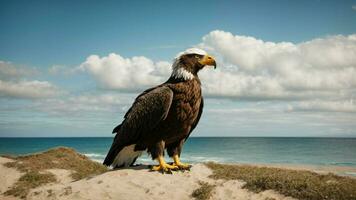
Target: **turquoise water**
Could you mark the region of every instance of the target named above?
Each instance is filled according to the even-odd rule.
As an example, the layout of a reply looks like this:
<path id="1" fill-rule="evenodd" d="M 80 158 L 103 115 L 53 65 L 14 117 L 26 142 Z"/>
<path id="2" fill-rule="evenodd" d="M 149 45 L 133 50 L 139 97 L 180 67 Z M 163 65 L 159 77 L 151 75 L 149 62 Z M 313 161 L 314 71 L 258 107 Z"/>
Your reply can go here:
<path id="1" fill-rule="evenodd" d="M 185 145 L 182 155 L 182 161 L 194 163 L 199 162 L 214 161 L 226 163 L 266 163 L 298 164 L 321 165 L 346 166 L 356 166 L 356 138 L 262 138 L 232 137 L 228 138 L 210 137 L 204 138 L 195 137 L 188 140 Z M 0 154 L 10 154 L 15 155 L 32 153 L 41 151 L 58 146 L 66 146 L 71 147 L 93 159 L 101 162 L 104 158 L 112 142 L 112 138 L 0 138 Z M 145 153 L 136 163 L 149 163 L 152 161 Z"/>

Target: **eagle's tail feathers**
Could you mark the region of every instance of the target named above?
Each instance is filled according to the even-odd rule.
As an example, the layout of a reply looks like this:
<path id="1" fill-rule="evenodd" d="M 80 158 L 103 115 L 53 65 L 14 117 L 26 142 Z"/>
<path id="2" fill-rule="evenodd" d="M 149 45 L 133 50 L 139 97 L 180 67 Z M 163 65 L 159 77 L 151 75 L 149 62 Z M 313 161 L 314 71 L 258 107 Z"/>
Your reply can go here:
<path id="1" fill-rule="evenodd" d="M 127 167 L 132 166 L 138 157 L 141 156 L 142 152 L 143 151 L 135 151 L 135 144 L 131 144 L 133 145 L 126 146 L 119 151 L 113 160 L 111 164 L 114 168 Z"/>
<path id="2" fill-rule="evenodd" d="M 122 149 L 123 148 L 116 147 L 113 145 L 110 149 L 103 163 L 104 165 L 109 166 L 112 164 L 114 160 L 116 155 L 118 154 L 116 153 Z"/>

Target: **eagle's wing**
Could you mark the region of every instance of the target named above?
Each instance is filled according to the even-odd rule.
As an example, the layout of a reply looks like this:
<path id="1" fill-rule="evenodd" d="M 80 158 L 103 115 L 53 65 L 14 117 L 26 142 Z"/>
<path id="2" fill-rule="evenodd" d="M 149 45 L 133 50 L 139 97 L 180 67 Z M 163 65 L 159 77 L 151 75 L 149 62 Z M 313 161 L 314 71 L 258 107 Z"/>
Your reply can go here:
<path id="1" fill-rule="evenodd" d="M 167 117 L 173 98 L 173 91 L 169 87 L 163 86 L 158 86 L 158 87 L 147 90 L 137 97 L 131 108 L 127 112 L 124 117 L 124 121 L 113 130 L 113 133 L 117 133 L 114 139 L 113 143 L 105 160 L 103 164 L 111 165 L 117 154 L 126 146 L 131 144 L 135 144 L 142 136 L 144 134 L 152 130 L 163 120 Z"/>
<path id="2" fill-rule="evenodd" d="M 169 87 L 161 86 L 144 92 L 144 93 L 137 97 L 131 108 L 129 110 L 125 115 L 123 123 L 121 125 L 120 131 L 128 137 L 126 138 L 133 142 L 139 138 L 143 132 L 149 131 L 153 129 L 163 120 L 167 117 L 173 98 L 173 92 Z"/>
<path id="3" fill-rule="evenodd" d="M 199 111 L 198 115 L 196 119 L 192 125 L 190 130 L 189 133 L 185 139 L 186 141 L 187 139 L 195 128 L 196 128 L 197 125 L 200 120 L 203 110 L 204 104 L 204 100 L 202 96 L 200 105 L 199 109 Z"/>

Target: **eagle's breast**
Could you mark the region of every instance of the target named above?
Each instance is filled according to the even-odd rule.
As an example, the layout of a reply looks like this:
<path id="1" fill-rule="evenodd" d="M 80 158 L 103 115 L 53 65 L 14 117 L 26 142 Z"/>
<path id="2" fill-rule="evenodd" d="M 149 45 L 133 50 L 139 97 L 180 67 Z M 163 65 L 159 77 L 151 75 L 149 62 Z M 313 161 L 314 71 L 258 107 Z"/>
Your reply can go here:
<path id="1" fill-rule="evenodd" d="M 191 126 L 196 119 L 198 115 L 201 102 L 201 88 L 199 80 L 194 79 L 188 81 L 177 83 L 170 85 L 170 88 L 174 91 L 173 101 L 171 106 L 169 115 L 167 118 L 171 127 L 175 127 L 175 129 L 180 131 L 182 135 L 188 134 Z"/>

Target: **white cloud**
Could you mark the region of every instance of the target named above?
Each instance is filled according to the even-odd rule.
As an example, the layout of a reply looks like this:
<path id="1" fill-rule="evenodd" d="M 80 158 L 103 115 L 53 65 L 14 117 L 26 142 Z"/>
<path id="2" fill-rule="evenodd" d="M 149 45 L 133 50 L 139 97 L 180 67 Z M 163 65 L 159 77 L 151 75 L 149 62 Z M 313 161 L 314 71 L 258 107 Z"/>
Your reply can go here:
<path id="1" fill-rule="evenodd" d="M 62 65 L 54 65 L 49 68 L 48 69 L 48 73 L 51 75 L 72 75 L 76 73 L 80 69 L 76 68 L 73 68 Z"/>
<path id="2" fill-rule="evenodd" d="M 199 46 L 207 50 L 217 57 L 218 63 L 218 70 L 205 70 L 200 73 L 205 94 L 212 96 L 261 100 L 276 99 L 287 100 L 299 99 L 332 98 L 342 95 L 341 99 L 350 98 L 356 86 L 356 42 L 356 34 L 347 36 L 338 35 L 320 38 L 297 44 L 286 42 L 277 43 L 260 40 L 253 37 L 234 35 L 228 32 L 220 31 L 213 31 L 204 36 Z M 113 53 L 103 57 L 95 55 L 90 56 L 80 65 L 80 69 L 86 71 L 94 77 L 101 87 L 113 89 L 132 90 L 141 89 L 161 83 L 169 77 L 171 69 L 169 61 L 154 62 L 148 58 L 141 56 L 129 58 L 125 58 L 117 54 Z"/>
<path id="3" fill-rule="evenodd" d="M 0 97 L 19 98 L 43 98 L 52 97 L 64 92 L 62 91 L 52 84 L 46 81 L 32 80 L 27 80 L 27 78 L 34 76 L 39 74 L 39 71 L 34 68 L 27 67 L 23 66 L 16 66 L 10 62 L 0 61 Z"/>
<path id="4" fill-rule="evenodd" d="M 50 83 L 46 81 L 36 81 L 38 80 L 30 81 L 4 81 L 0 80 L 0 97 L 22 98 L 42 98 L 55 96 L 59 94 L 60 90 L 56 87 Z"/>
<path id="5" fill-rule="evenodd" d="M 32 68 L 18 67 L 16 67 L 13 63 L 0 60 L 0 79 L 3 80 L 11 80 L 16 79 L 21 77 L 30 76 L 40 73 L 38 71 Z"/>
<path id="6" fill-rule="evenodd" d="M 216 136 L 217 134 L 227 136 L 245 136 L 249 137 L 254 136 L 307 136 L 305 137 L 316 136 L 349 137 L 355 135 L 355 123 L 356 117 L 355 112 L 346 111 L 339 108 L 341 105 L 335 104 L 335 110 L 331 111 L 323 110 L 303 110 L 290 110 L 287 113 L 285 109 L 287 104 L 297 103 L 292 107 L 299 105 L 299 102 L 286 102 L 266 101 L 262 102 L 238 101 L 239 102 L 223 99 L 206 99 L 206 102 L 202 119 L 198 126 L 197 132 L 192 134 L 200 133 L 205 136 Z M 345 102 L 345 110 L 351 102 Z M 215 103 L 220 102 L 219 105 Z"/>
<path id="7" fill-rule="evenodd" d="M 131 90 L 145 87 L 154 85 L 159 83 L 163 81 L 170 73 L 170 63 L 166 62 L 154 62 L 147 58 L 142 56 L 129 58 L 125 58 L 115 53 L 112 53 L 105 57 L 100 57 L 96 55 L 92 55 L 87 58 L 85 62 L 80 65 L 80 69 L 86 71 L 92 75 L 99 83 L 103 87 L 113 89 L 118 89 Z"/>
<path id="8" fill-rule="evenodd" d="M 123 93 L 119 94 L 106 93 L 104 94 L 86 94 L 65 96 L 62 98 L 53 98 L 45 99 L 35 102 L 30 108 L 53 115 L 62 116 L 79 116 L 88 115 L 89 113 L 93 113 L 98 116 L 101 113 L 109 114 L 113 114 L 117 115 L 117 112 L 122 112 L 128 110 L 127 106 L 131 104 L 134 98 L 132 95 L 128 95 Z"/>
<path id="9" fill-rule="evenodd" d="M 312 101 L 304 101 L 300 102 L 296 105 L 292 106 L 289 106 L 288 111 L 312 111 L 331 112 L 343 112 L 356 113 L 356 105 L 353 100 L 345 101 L 326 101 L 314 100 Z"/>
<path id="10" fill-rule="evenodd" d="M 209 51 L 223 61 L 218 66 L 222 70 L 217 72 L 209 70 L 205 70 L 201 75 L 203 81 L 203 85 L 207 94 L 215 96 L 225 96 L 241 98 L 271 99 L 287 99 L 334 98 L 342 95 L 342 98 L 351 98 L 352 94 L 356 87 L 356 34 L 347 36 L 337 35 L 320 38 L 297 44 L 286 42 L 279 43 L 262 41 L 253 37 L 234 35 L 228 32 L 220 31 L 213 31 L 203 37 L 202 43 L 199 46 Z"/>
<path id="11" fill-rule="evenodd" d="M 261 73 L 267 70 L 273 72 L 277 72 L 282 73 L 295 68 L 347 68 L 352 66 L 355 67 L 356 59 L 356 34 L 348 36 L 339 35 L 320 38 L 297 44 L 294 44 L 290 42 L 280 42 L 278 43 L 266 41 L 247 36 L 233 35 L 232 33 L 216 30 L 218 31 L 213 31 L 203 37 L 203 41 L 200 45 L 204 48 L 219 54 L 228 62 L 233 64 L 241 70 L 253 73 L 256 72 Z"/>
<path id="12" fill-rule="evenodd" d="M 207 70 L 202 71 L 200 76 L 202 80 L 203 90 L 204 94 L 212 96 L 219 96 L 232 98 L 257 99 L 274 99 L 278 98 L 282 99 L 284 98 L 289 98 L 277 81 L 271 78 L 262 76 L 256 76 L 248 75 L 241 73 L 233 73 L 224 71 L 219 69 L 215 71 Z"/>
<path id="13" fill-rule="evenodd" d="M 205 69 L 200 74 L 204 95 L 212 97 L 233 98 L 256 101 L 275 100 L 288 101 L 313 102 L 313 105 L 322 104 L 325 109 L 332 101 L 334 106 L 341 106 L 343 102 L 352 102 L 356 93 L 356 38 L 356 34 L 347 36 L 339 35 L 323 37 L 296 44 L 291 42 L 273 42 L 265 41 L 248 36 L 233 35 L 232 33 L 217 30 L 211 32 L 203 37 L 201 42 L 198 46 L 208 51 L 215 56 L 218 61 L 218 70 Z M 80 65 L 79 69 L 87 72 L 92 75 L 101 87 L 112 89 L 131 90 L 143 89 L 161 83 L 167 79 L 171 72 L 171 63 L 163 61 L 155 62 L 143 56 L 128 58 L 113 53 L 103 57 L 95 55 L 90 56 Z M 295 105 L 294 110 L 301 109 L 312 111 L 316 106 L 306 106 L 306 104 Z M 343 112 L 348 112 L 347 109 L 339 109 Z M 322 111 L 321 107 L 315 110 Z"/>
<path id="14" fill-rule="evenodd" d="M 354 5 L 353 4 L 352 9 L 356 11 L 356 5 Z"/>

